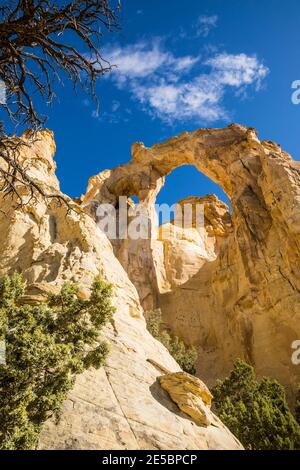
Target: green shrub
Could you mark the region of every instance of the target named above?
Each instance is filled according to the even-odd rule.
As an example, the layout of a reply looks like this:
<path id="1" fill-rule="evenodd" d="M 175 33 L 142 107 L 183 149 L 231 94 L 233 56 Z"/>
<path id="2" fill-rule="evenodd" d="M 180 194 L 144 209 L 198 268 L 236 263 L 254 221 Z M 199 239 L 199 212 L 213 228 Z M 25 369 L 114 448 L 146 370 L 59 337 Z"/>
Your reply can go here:
<path id="1" fill-rule="evenodd" d="M 195 374 L 196 371 L 195 366 L 197 359 L 197 352 L 195 348 L 188 346 L 180 339 L 177 336 L 173 337 L 167 330 L 163 330 L 162 325 L 162 316 L 160 308 L 152 311 L 146 312 L 146 318 L 148 331 L 159 341 L 165 346 L 173 357 L 183 370 L 191 374 Z"/>
<path id="2" fill-rule="evenodd" d="M 73 386 L 76 375 L 91 367 L 100 368 L 109 350 L 107 344 L 99 341 L 99 331 L 115 311 L 111 304 L 112 288 L 96 277 L 89 300 L 83 300 L 78 297 L 78 286 L 73 283 L 64 285 L 58 295 L 51 295 L 47 302 L 36 305 L 22 305 L 19 300 L 25 291 L 25 283 L 20 275 L 16 274 L 11 277 L 6 277 L 0 280 L 0 340 L 5 338 L 6 354 L 6 363 L 0 365 L 0 449 L 31 449 L 36 447 L 40 430 L 44 422 L 52 415 L 58 417 L 66 394 Z"/>
<path id="3" fill-rule="evenodd" d="M 289 409 L 286 399 L 284 388 L 275 380 L 268 378 L 257 381 L 253 367 L 241 360 L 237 360 L 229 376 L 222 381 L 218 381 L 217 385 L 211 390 L 214 397 L 214 406 L 218 415 L 223 422 L 243 444 L 245 448 L 259 450 L 267 450 L 300 449 L 300 427 Z"/>

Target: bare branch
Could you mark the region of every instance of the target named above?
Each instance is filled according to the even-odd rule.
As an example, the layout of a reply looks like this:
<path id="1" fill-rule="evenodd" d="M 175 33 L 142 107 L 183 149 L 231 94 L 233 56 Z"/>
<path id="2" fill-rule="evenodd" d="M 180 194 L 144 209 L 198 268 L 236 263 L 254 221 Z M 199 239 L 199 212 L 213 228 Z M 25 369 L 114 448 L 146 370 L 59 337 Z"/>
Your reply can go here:
<path id="1" fill-rule="evenodd" d="M 25 147 L 29 147 L 35 143 L 38 137 L 36 133 L 32 132 L 30 137 L 27 141 L 16 136 L 8 137 L 4 135 L 0 141 L 0 193 L 4 194 L 3 198 L 11 197 L 16 208 L 22 207 L 32 202 L 37 200 L 38 197 L 44 199 L 47 204 L 49 200 L 56 200 L 57 203 L 66 205 L 69 212 L 70 210 L 76 211 L 76 206 L 66 197 L 57 192 L 49 192 L 43 189 L 43 187 L 30 176 L 26 163 L 20 162 L 20 156 Z"/>
<path id="2" fill-rule="evenodd" d="M 0 7 L 0 79 L 5 83 L 7 99 L 6 103 L 1 105 L 14 124 L 29 124 L 35 132 L 46 120 L 46 116 L 42 116 L 37 109 L 35 99 L 38 94 L 50 106 L 55 96 L 54 84 L 62 81 L 60 73 L 73 83 L 75 89 L 79 84 L 97 100 L 94 87 L 98 77 L 110 71 L 112 67 L 102 56 L 100 50 L 100 41 L 105 31 L 115 31 L 118 27 L 117 17 L 120 5 L 119 0 L 44 0 L 6 0 Z M 16 186 L 22 183 L 32 189 L 33 193 L 48 198 L 55 197 L 45 193 L 30 178 L 24 168 L 16 161 L 20 146 L 25 144 L 21 139 L 9 139 L 4 132 L 3 125 L 0 121 L 0 192 L 21 198 Z M 1 162 L 6 162 L 3 168 Z"/>
<path id="3" fill-rule="evenodd" d="M 45 123 L 45 117 L 38 114 L 32 99 L 36 91 L 44 98 L 46 102 L 51 104 L 54 96 L 53 83 L 60 80 L 57 70 L 61 70 L 74 85 L 81 84 L 95 97 L 94 86 L 98 77 L 110 71 L 111 67 L 110 63 L 102 58 L 100 51 L 100 40 L 105 31 L 112 31 L 118 29 L 117 16 L 119 2 L 111 0 L 78 0 L 59 2 L 52 0 L 9 0 L 0 9 L 0 78 L 5 83 L 7 91 L 7 103 L 5 108 L 10 118 L 19 123 L 41 124 Z M 36 76 L 38 68 L 41 76 Z M 76 40 L 76 47 L 72 45 Z"/>

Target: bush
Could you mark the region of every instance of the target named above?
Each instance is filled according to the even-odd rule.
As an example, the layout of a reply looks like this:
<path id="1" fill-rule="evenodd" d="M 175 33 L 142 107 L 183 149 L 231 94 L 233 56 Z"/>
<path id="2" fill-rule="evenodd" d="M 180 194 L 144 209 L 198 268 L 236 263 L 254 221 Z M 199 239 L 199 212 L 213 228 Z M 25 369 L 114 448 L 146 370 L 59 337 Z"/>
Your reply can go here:
<path id="1" fill-rule="evenodd" d="M 268 378 L 263 378 L 260 382 L 256 380 L 254 369 L 242 360 L 237 360 L 233 369 L 228 377 L 222 381 L 218 381 L 217 385 L 211 390 L 214 397 L 214 406 L 218 415 L 223 422 L 243 444 L 245 448 L 259 450 L 285 450 L 300 449 L 300 427 L 289 409 L 286 399 L 284 388 L 275 380 Z"/>
<path id="2" fill-rule="evenodd" d="M 159 341 L 165 346 L 173 357 L 183 370 L 191 374 L 195 374 L 196 372 L 195 366 L 197 359 L 197 352 L 195 348 L 188 346 L 180 339 L 176 336 L 174 337 L 166 330 L 162 329 L 162 316 L 160 308 L 152 311 L 146 312 L 146 318 L 148 331 Z"/>
<path id="3" fill-rule="evenodd" d="M 98 278 L 94 280 L 90 300 L 81 300 L 78 296 L 78 286 L 73 283 L 64 285 L 58 295 L 51 295 L 47 302 L 36 305 L 23 305 L 18 302 L 25 291 L 25 284 L 19 273 L 7 278 L 0 279 L 0 340 L 5 339 L 6 353 L 6 363 L 0 366 L 0 449 L 31 449 L 36 447 L 40 430 L 44 422 L 52 415 L 59 417 L 62 403 L 74 383 L 76 375 L 91 367 L 99 368 L 103 363 L 108 352 L 107 344 L 99 341 L 99 331 L 115 311 L 111 304 L 112 288 Z"/>

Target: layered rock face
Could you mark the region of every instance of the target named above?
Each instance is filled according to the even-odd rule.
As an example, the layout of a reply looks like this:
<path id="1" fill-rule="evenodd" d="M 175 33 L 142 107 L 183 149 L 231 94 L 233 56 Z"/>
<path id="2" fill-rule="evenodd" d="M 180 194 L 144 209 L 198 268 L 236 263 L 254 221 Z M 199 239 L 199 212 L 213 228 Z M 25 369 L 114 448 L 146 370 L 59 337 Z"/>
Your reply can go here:
<path id="1" fill-rule="evenodd" d="M 133 145 L 131 162 L 90 178 L 87 192 L 77 204 L 69 199 L 73 211 L 53 200 L 47 205 L 43 199 L 32 200 L 22 208 L 14 208 L 11 198 L 1 199 L 2 242 L 0 246 L 0 275 L 20 270 L 28 281 L 27 302 L 33 302 L 43 298 L 47 292 L 56 290 L 67 280 L 79 280 L 82 296 L 87 296 L 92 279 L 98 273 L 114 285 L 117 311 L 113 321 L 104 334 L 111 344 L 111 352 L 105 367 L 98 371 L 91 370 L 79 377 L 65 404 L 61 421 L 57 426 L 50 420 L 46 425 L 39 444 L 41 448 L 61 448 L 118 449 L 133 448 L 176 449 L 239 448 L 239 443 L 210 411 L 210 404 L 203 395 L 204 385 L 185 376 L 163 346 L 147 332 L 142 310 L 159 307 L 173 332 L 199 349 L 197 374 L 208 386 L 227 374 L 236 358 L 243 357 L 254 366 L 258 374 L 275 377 L 287 387 L 291 397 L 300 380 L 300 367 L 291 363 L 292 342 L 300 338 L 300 165 L 296 162 L 275 143 L 259 140 L 254 130 L 233 124 L 225 129 L 200 129 L 191 133 L 185 133 L 147 149 L 140 142 Z M 231 214 L 223 203 L 213 196 L 183 200 L 179 205 L 190 204 L 193 210 L 199 203 L 204 206 L 204 227 L 200 232 L 193 219 L 188 227 L 180 228 L 175 221 L 158 228 L 155 201 L 167 175 L 175 168 L 190 163 L 222 187 L 229 197 L 232 210 Z M 111 203 L 120 219 L 119 196 L 126 196 L 125 210 L 131 221 L 139 210 L 130 197 L 136 196 L 144 210 L 151 236 L 136 239 L 116 236 L 109 240 L 99 228 L 97 210 L 101 204 Z M 20 157 L 31 165 L 31 175 L 49 192 L 60 192 L 53 160 L 55 145 L 51 131 L 43 131 L 32 147 L 25 147 Z M 25 189 L 19 188 L 23 198 L 28 198 Z"/>
<path id="2" fill-rule="evenodd" d="M 169 223 L 165 223 L 159 227 L 156 239 L 151 242 L 154 247 L 161 247 L 158 253 L 163 253 L 163 258 L 157 260 L 156 276 L 158 276 L 159 294 L 172 291 L 174 287 L 182 285 L 195 275 L 208 262 L 214 261 L 218 255 L 220 247 L 223 241 L 232 230 L 231 216 L 230 216 L 227 205 L 219 200 L 215 195 L 200 197 L 189 197 L 181 200 L 177 204 L 180 210 L 180 215 L 178 223 L 176 223 L 176 218 Z M 202 211 L 202 218 L 197 222 L 197 207 Z M 190 210 L 190 216 L 185 218 L 185 214 Z"/>
<path id="3" fill-rule="evenodd" d="M 191 133 L 185 133 L 149 148 L 140 143 L 133 144 L 132 159 L 129 163 L 91 178 L 86 195 L 82 196 L 82 207 L 94 217 L 99 204 L 109 201 L 117 206 L 117 198 L 121 195 L 138 197 L 140 203 L 145 207 L 151 228 L 156 225 L 156 215 L 153 205 L 166 176 L 175 168 L 184 164 L 191 164 L 219 185 L 228 195 L 232 208 L 231 223 L 227 215 L 222 222 L 215 208 L 214 223 L 206 224 L 204 239 L 212 244 L 201 244 L 193 228 L 189 228 L 179 242 L 171 235 L 165 243 L 159 236 L 148 240 L 124 240 L 114 243 L 114 251 L 137 289 L 144 308 L 161 307 L 165 319 L 176 334 L 199 348 L 198 375 L 209 384 L 228 373 L 236 357 L 242 357 L 254 365 L 258 374 L 276 377 L 292 394 L 300 380 L 299 366 L 293 365 L 291 359 L 291 343 L 300 338 L 300 166 L 275 143 L 267 141 L 260 142 L 255 130 L 237 125 L 232 125 L 225 129 L 200 129 Z"/>
<path id="4" fill-rule="evenodd" d="M 200 381 L 193 389 L 184 387 L 185 377 L 181 377 L 180 408 L 171 397 L 172 389 L 178 386 L 178 380 L 165 391 L 157 378 L 181 371 L 180 368 L 164 347 L 151 336 L 147 331 L 137 291 L 115 255 L 112 245 L 91 217 L 84 212 L 83 208 L 65 196 L 73 210 L 69 210 L 65 204 L 55 199 L 47 202 L 39 196 L 31 200 L 25 189 L 20 186 L 19 193 L 27 204 L 17 208 L 15 199 L 1 197 L 1 213 L 0 276 L 16 271 L 22 272 L 27 281 L 28 291 L 24 301 L 35 302 L 44 298 L 47 293 L 57 291 L 64 282 L 70 280 L 78 281 L 81 287 L 81 295 L 85 297 L 89 294 L 89 287 L 95 275 L 99 273 L 114 286 L 116 313 L 111 324 L 107 327 L 103 334 L 109 342 L 111 350 L 106 365 L 98 371 L 91 369 L 78 377 L 74 388 L 65 402 L 59 425 L 51 420 L 47 422 L 41 435 L 39 447 L 43 449 L 240 449 L 241 445 L 216 417 L 212 415 L 203 393 L 203 386 Z M 22 150 L 19 161 L 26 161 L 31 176 L 45 191 L 61 195 L 56 177 L 53 157 L 55 146 L 52 133 L 46 130 L 40 133 L 36 142 Z M 191 399 L 200 413 L 209 416 L 209 420 L 199 423 L 193 416 L 182 411 Z M 97 183 L 102 179 L 96 178 Z"/>

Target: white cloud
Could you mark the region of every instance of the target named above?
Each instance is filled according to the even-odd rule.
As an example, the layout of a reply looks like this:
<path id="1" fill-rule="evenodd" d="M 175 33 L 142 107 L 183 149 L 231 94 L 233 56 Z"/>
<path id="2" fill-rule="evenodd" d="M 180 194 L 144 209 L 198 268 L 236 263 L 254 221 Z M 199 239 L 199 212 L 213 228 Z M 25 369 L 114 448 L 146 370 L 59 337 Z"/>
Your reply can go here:
<path id="1" fill-rule="evenodd" d="M 218 16 L 216 15 L 203 15 L 198 18 L 198 19 L 195 25 L 196 32 L 196 36 L 198 36 L 207 37 L 212 29 L 216 27 L 217 25 L 218 20 Z"/>
<path id="2" fill-rule="evenodd" d="M 133 45 L 123 47 L 112 47 L 105 50 L 105 56 L 109 58 L 111 63 L 116 65 L 112 72 L 121 82 L 128 78 L 144 77 L 154 72 L 169 60 L 169 55 L 161 50 L 157 44 L 155 44 L 150 48 L 144 43 L 140 42 Z"/>
<path id="3" fill-rule="evenodd" d="M 257 88 L 261 86 L 261 81 L 265 78 L 268 73 L 268 68 L 258 61 L 257 56 L 248 56 L 245 54 L 232 55 L 223 53 L 216 56 L 206 61 L 206 64 L 212 66 L 215 72 L 218 77 L 218 81 L 225 85 L 231 85 L 229 86 L 239 87 L 243 85 L 249 85 L 255 83 Z"/>
<path id="4" fill-rule="evenodd" d="M 104 56 L 109 57 L 110 63 L 117 65 L 112 69 L 112 76 L 121 87 L 127 79 L 143 78 L 155 73 L 159 73 L 163 69 L 164 74 L 168 69 L 169 73 L 188 70 L 199 61 L 200 57 L 184 56 L 178 58 L 174 57 L 172 53 L 163 50 L 159 40 L 155 40 L 150 44 L 143 42 L 138 42 L 132 45 L 128 45 L 124 47 L 117 46 L 117 47 L 112 46 L 105 49 Z"/>
<path id="5" fill-rule="evenodd" d="M 222 89 L 212 82 L 209 77 L 201 76 L 190 82 L 181 82 L 174 84 L 168 84 L 163 82 L 154 86 L 146 87 L 142 85 L 135 84 L 133 91 L 136 97 L 146 110 L 150 111 L 154 115 L 167 122 L 171 122 L 175 120 L 187 120 L 194 119 L 209 122 L 226 117 L 226 112 L 219 104 L 222 98 Z"/>
<path id="6" fill-rule="evenodd" d="M 243 95 L 251 87 L 252 91 L 257 91 L 268 72 L 268 68 L 261 63 L 257 57 L 244 54 L 231 54 L 210 52 L 211 56 L 202 63 L 200 61 L 200 55 L 195 57 L 188 55 L 176 57 L 169 51 L 163 48 L 160 42 L 157 40 L 149 44 L 141 42 L 123 47 L 117 46 L 106 50 L 106 56 L 117 66 L 109 76 L 117 85 L 121 89 L 129 91 L 133 99 L 140 104 L 146 112 L 169 123 L 178 120 L 193 120 L 197 122 L 206 123 L 226 118 L 229 114 L 222 103 L 227 90 L 233 89 L 236 95 Z"/>
<path id="7" fill-rule="evenodd" d="M 185 56 L 177 58 L 172 58 L 170 61 L 169 65 L 175 66 L 174 67 L 175 71 L 184 71 L 188 70 L 200 60 L 200 56 L 195 57 L 191 56 Z"/>
<path id="8" fill-rule="evenodd" d="M 176 104 L 179 100 L 180 88 L 178 85 L 168 84 L 163 83 L 153 86 L 146 87 L 141 84 L 136 83 L 134 86 L 133 91 L 140 102 L 146 105 L 146 106 L 150 105 L 152 109 L 156 110 L 159 114 L 163 108 L 166 115 L 173 115 L 176 111 Z"/>

